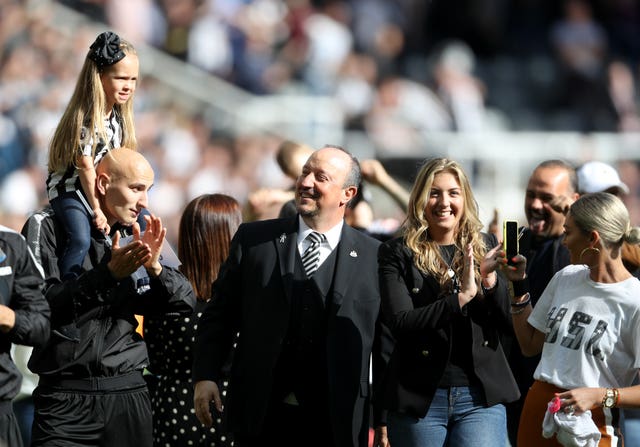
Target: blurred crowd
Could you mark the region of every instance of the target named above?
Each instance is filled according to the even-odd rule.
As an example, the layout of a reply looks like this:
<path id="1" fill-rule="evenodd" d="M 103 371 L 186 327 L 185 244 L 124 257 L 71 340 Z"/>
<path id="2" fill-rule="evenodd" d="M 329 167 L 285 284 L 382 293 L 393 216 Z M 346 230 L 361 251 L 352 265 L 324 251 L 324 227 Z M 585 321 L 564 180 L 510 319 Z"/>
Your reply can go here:
<path id="1" fill-rule="evenodd" d="M 527 0 L 428 2 L 408 0 L 62 0 L 58 2 L 116 30 L 135 44 L 146 43 L 257 95 L 292 93 L 334 96 L 342 106 L 346 129 L 364 131 L 376 147 L 406 149 L 420 144 L 420 135 L 432 131 L 520 130 L 639 131 L 636 83 L 640 53 L 640 7 L 632 0 L 601 1 L 571 0 L 560 2 Z M 6 225 L 20 227 L 25 215 L 43 203 L 47 145 L 67 99 L 87 48 L 96 31 L 82 26 L 68 34 L 51 25 L 44 0 L 0 0 L 0 205 Z M 292 184 L 274 162 L 280 139 L 262 134 L 237 135 L 212 131 L 209 121 L 157 102 L 154 76 L 143 76 L 136 94 L 136 127 L 140 148 L 158 173 L 152 196 L 155 211 L 167 220 L 167 228 L 177 230 L 177 219 L 185 203 L 201 193 L 215 191 L 231 194 L 244 204 L 260 188 L 286 189 Z"/>

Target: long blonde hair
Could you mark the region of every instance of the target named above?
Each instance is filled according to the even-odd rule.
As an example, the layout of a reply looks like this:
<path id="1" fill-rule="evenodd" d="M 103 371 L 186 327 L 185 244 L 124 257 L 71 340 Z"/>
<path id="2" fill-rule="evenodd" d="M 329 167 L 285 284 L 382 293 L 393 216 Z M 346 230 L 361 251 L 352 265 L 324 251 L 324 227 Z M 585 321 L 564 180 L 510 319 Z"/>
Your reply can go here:
<path id="1" fill-rule="evenodd" d="M 108 141 L 106 130 L 104 124 L 104 119 L 106 112 L 106 97 L 100 77 L 102 73 L 111 69 L 111 65 L 99 69 L 97 64 L 87 56 L 82 67 L 72 96 L 55 131 L 49 146 L 48 172 L 63 172 L 71 166 L 77 166 L 78 149 L 81 144 L 81 129 L 85 126 L 90 133 L 97 132 L 93 139 L 92 155 L 95 156 L 96 146 L 100 139 Z M 120 145 L 136 150 L 137 146 L 133 115 L 133 95 L 123 105 L 116 104 L 113 111 L 122 119 L 122 140 Z M 135 47 L 127 41 L 121 39 L 120 46 L 125 55 L 136 55 Z"/>
<path id="2" fill-rule="evenodd" d="M 462 168 L 457 162 L 444 158 L 435 158 L 426 161 L 420 170 L 414 183 L 410 196 L 407 216 L 403 224 L 402 233 L 406 245 L 413 252 L 415 265 L 421 272 L 435 276 L 443 287 L 450 284 L 451 280 L 446 273 L 447 269 L 442 267 L 448 264 L 441 254 L 439 245 L 429 237 L 429 225 L 425 215 L 425 211 L 435 176 L 444 172 L 452 174 L 459 183 L 464 203 L 461 219 L 454 235 L 454 243 L 457 248 L 451 266 L 459 278 L 462 274 L 463 260 L 462 255 L 467 244 L 472 245 L 476 268 L 476 280 L 480 279 L 479 266 L 486 252 L 486 247 L 480 232 L 483 226 L 478 215 L 478 206 L 473 194 L 467 177 Z"/>

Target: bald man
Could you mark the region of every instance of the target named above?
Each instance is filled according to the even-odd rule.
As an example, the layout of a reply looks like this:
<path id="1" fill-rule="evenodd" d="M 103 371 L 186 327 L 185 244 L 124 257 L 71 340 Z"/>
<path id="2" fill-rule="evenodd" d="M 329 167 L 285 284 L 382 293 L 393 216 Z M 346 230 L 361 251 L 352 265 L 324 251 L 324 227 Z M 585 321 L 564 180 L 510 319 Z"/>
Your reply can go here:
<path id="1" fill-rule="evenodd" d="M 148 391 L 141 372 L 149 364 L 145 344 L 136 332 L 137 322 L 134 315 L 190 314 L 196 302 L 189 282 L 176 270 L 159 263 L 166 232 L 160 219 L 152 215 L 145 216 L 146 229 L 142 235 L 137 220 L 148 203 L 148 192 L 154 181 L 154 173 L 148 161 L 138 152 L 125 148 L 111 150 L 97 167 L 96 194 L 112 231 L 109 237 L 96 229 L 92 230 L 90 248 L 78 277 L 61 279 L 57 259 L 66 237 L 62 226 L 49 207 L 28 218 L 23 233 L 45 272 L 45 295 L 51 308 L 51 338 L 43 348 L 36 348 L 29 362 L 30 369 L 39 375 L 39 383 L 34 392 L 35 411 L 32 435 L 32 446 L 58 446 L 78 445 L 152 447 L 151 409 Z M 141 288 L 131 276 L 142 266 L 148 277 L 146 286 Z M 121 237 L 131 235 L 133 240 L 127 244 L 121 243 Z"/>

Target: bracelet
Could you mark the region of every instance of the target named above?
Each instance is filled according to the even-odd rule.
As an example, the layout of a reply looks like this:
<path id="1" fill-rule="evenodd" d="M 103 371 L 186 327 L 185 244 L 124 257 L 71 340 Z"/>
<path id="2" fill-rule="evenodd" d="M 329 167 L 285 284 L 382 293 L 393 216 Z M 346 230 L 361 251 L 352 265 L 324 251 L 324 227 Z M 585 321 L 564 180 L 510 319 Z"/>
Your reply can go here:
<path id="1" fill-rule="evenodd" d="M 530 288 L 528 277 L 525 277 L 524 279 L 517 281 L 512 281 L 514 296 L 521 296 L 529 292 Z"/>
<path id="2" fill-rule="evenodd" d="M 525 311 L 526 307 L 522 307 L 514 311 L 513 309 L 510 310 L 510 314 L 513 315 L 517 315 L 523 313 Z"/>
<path id="3" fill-rule="evenodd" d="M 511 307 L 519 308 L 523 308 L 527 306 L 530 303 L 531 299 L 530 293 L 527 292 L 525 295 L 527 297 L 523 300 L 525 301 L 514 302 L 511 302 Z"/>

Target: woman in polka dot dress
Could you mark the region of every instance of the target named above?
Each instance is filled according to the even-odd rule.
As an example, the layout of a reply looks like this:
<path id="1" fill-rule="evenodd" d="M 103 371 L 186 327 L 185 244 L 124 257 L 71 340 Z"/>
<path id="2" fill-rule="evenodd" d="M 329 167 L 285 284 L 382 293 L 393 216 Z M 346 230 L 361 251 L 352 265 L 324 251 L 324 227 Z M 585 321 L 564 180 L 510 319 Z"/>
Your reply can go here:
<path id="1" fill-rule="evenodd" d="M 193 403 L 193 384 L 191 378 L 193 343 L 198 321 L 206 303 L 211 296 L 211 286 L 217 276 L 219 268 L 228 255 L 230 240 L 241 222 L 241 207 L 235 199 L 221 194 L 208 194 L 197 197 L 188 204 L 181 218 L 179 232 L 178 255 L 182 263 L 180 269 L 190 282 L 198 299 L 194 314 L 188 317 L 171 318 L 167 316 L 160 318 L 149 318 L 144 320 L 144 335 L 149 351 L 150 369 L 157 382 L 152 387 L 153 433 L 155 447 L 199 446 L 232 446 L 233 442 L 222 426 L 222 415 L 218 414 L 211 429 L 201 425 L 195 415 Z M 222 392 L 226 394 L 227 383 L 225 381 Z"/>

